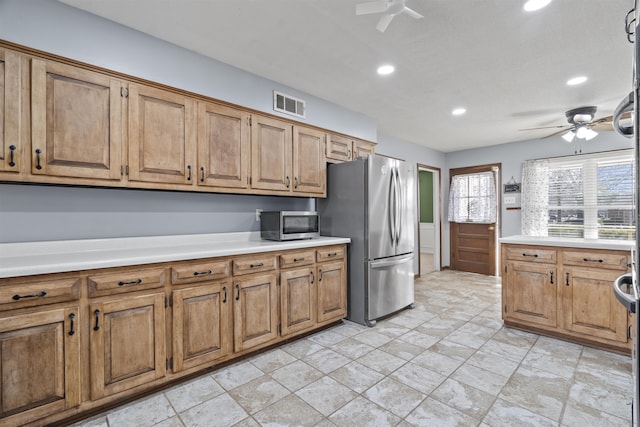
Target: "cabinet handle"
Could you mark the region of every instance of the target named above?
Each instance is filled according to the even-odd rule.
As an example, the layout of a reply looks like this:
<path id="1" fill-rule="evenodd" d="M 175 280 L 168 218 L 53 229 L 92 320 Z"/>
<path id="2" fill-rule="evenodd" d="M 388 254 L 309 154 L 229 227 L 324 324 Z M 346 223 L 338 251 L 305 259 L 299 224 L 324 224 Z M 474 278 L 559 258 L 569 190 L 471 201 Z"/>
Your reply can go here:
<path id="1" fill-rule="evenodd" d="M 100 311 L 99 309 L 95 309 L 94 311 L 95 319 L 95 325 L 93 329 L 94 331 L 98 331 L 100 329 L 99 324 L 99 317 Z"/>
<path id="2" fill-rule="evenodd" d="M 199 272 L 194 272 L 193 274 L 194 276 L 205 275 L 210 275 L 212 274 L 212 270 L 207 270 L 209 271 Z"/>
<path id="3" fill-rule="evenodd" d="M 532 257 L 536 258 L 540 256 L 537 254 L 531 254 L 523 253 L 522 256 L 525 257 Z"/>
<path id="4" fill-rule="evenodd" d="M 237 294 L 235 298 L 235 299 L 237 302 L 240 298 L 240 287 L 237 283 L 235 286 L 236 288 Z"/>
<path id="5" fill-rule="evenodd" d="M 554 272 L 552 271 L 550 271 L 550 284 L 552 284 L 553 286 L 554 282 Z"/>
<path id="6" fill-rule="evenodd" d="M 337 253 L 335 252 L 331 253 L 329 253 L 328 252 L 327 257 L 329 257 L 337 256 Z"/>
<path id="7" fill-rule="evenodd" d="M 586 262 L 593 262 L 602 263 L 605 261 L 602 259 L 597 259 L 583 258 L 583 261 Z"/>
<path id="8" fill-rule="evenodd" d="M 42 169 L 41 162 L 41 158 L 40 154 L 43 152 L 39 149 L 37 149 L 35 150 L 36 154 L 36 158 L 37 162 L 36 167 L 37 170 L 41 170 Z"/>
<path id="9" fill-rule="evenodd" d="M 118 286 L 128 285 L 137 284 L 143 283 L 141 278 L 136 279 L 138 280 L 130 281 L 122 281 L 118 282 Z"/>
<path id="10" fill-rule="evenodd" d="M 323 277 L 323 270 L 321 268 L 317 271 L 319 271 L 319 275 L 318 282 L 321 282 Z"/>
<path id="11" fill-rule="evenodd" d="M 570 286 L 569 279 L 569 272 L 566 272 L 565 275 L 566 282 L 566 286 Z"/>
<path id="12" fill-rule="evenodd" d="M 191 165 L 188 165 L 187 167 L 188 173 L 187 180 L 190 181 L 191 181 L 192 177 L 192 170 Z"/>
<path id="13" fill-rule="evenodd" d="M 255 264 L 250 264 L 250 268 L 256 268 L 264 266 L 264 263 L 259 263 Z"/>
<path id="14" fill-rule="evenodd" d="M 227 290 L 226 286 L 224 287 L 223 288 L 223 301 L 221 302 L 226 303 L 227 301 Z"/>
<path id="15" fill-rule="evenodd" d="M 290 188 L 290 180 L 289 176 L 286 176 L 286 188 Z"/>
<path id="16" fill-rule="evenodd" d="M 205 168 L 203 167 L 200 168 L 201 173 L 201 177 L 200 181 L 203 182 L 204 182 L 205 178 Z"/>
<path id="17" fill-rule="evenodd" d="M 347 158 L 350 159 L 351 159 L 351 151 L 349 148 L 348 153 L 348 154 Z"/>
<path id="18" fill-rule="evenodd" d="M 312 270 L 310 273 L 311 281 L 311 285 L 315 284 L 314 283 L 314 274 Z"/>
<path id="19" fill-rule="evenodd" d="M 294 257 L 293 262 L 300 262 L 305 260 L 305 258 L 303 257 L 301 258 L 295 258 Z"/>
<path id="20" fill-rule="evenodd" d="M 73 336 L 75 334 L 74 327 L 74 321 L 75 315 L 74 313 L 70 313 L 69 315 L 70 321 L 70 329 L 68 333 L 69 336 Z"/>
<path id="21" fill-rule="evenodd" d="M 298 187 L 298 179 L 297 177 L 298 176 L 294 177 L 294 189 L 297 189 Z"/>
<path id="22" fill-rule="evenodd" d="M 9 163 L 8 163 L 10 167 L 14 167 L 15 166 L 14 155 L 14 151 L 16 150 L 16 146 L 15 145 L 11 145 L 10 147 L 9 145 L 10 154 L 10 158 Z"/>
<path id="23" fill-rule="evenodd" d="M 28 298 L 44 297 L 47 293 L 44 291 L 42 291 L 36 294 L 25 295 L 21 295 L 17 294 L 12 297 L 13 300 L 17 301 L 21 299 Z"/>

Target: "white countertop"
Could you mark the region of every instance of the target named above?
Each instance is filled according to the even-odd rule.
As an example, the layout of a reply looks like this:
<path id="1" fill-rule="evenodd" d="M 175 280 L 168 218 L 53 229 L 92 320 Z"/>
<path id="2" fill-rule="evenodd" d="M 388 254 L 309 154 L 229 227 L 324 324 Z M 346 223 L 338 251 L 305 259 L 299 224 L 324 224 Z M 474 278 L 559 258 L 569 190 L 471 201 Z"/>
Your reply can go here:
<path id="1" fill-rule="evenodd" d="M 227 233 L 121 238 L 11 243 L 0 244 L 0 278 L 123 266 L 224 256 L 313 247 L 349 243 L 350 238 L 322 237 L 312 239 L 281 242 L 260 240 L 260 232 Z"/>
<path id="2" fill-rule="evenodd" d="M 635 241 L 612 240 L 596 239 L 569 238 L 553 237 L 542 237 L 518 235 L 500 238 L 500 243 L 509 244 L 537 245 L 542 246 L 570 247 L 579 248 L 599 249 L 618 250 L 630 250 L 635 248 Z"/>

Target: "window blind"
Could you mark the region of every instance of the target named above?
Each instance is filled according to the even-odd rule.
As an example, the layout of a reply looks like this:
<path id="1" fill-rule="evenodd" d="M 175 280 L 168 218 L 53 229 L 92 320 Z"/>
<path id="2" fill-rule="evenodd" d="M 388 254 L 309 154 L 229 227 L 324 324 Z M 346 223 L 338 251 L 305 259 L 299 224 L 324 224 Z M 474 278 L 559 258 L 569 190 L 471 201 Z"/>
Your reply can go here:
<path id="1" fill-rule="evenodd" d="M 531 161 L 523 163 L 522 226 L 523 234 L 539 236 L 549 236 L 597 239 L 631 240 L 635 239 L 635 173 L 632 149 L 619 151 Z"/>

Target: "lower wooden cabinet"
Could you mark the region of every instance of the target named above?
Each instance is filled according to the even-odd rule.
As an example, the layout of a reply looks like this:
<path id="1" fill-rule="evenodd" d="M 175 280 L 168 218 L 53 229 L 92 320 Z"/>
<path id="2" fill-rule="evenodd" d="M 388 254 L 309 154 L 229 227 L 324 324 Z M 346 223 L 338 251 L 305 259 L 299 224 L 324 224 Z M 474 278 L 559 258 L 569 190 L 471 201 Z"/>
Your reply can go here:
<path id="1" fill-rule="evenodd" d="M 10 312 L 0 318 L 0 390 L 1 396 L 0 425 L 21 425 L 74 407 L 80 404 L 80 343 L 79 322 L 81 317 L 77 304 L 55 308 L 50 307 L 37 312 Z"/>
<path id="2" fill-rule="evenodd" d="M 296 332 L 308 329 L 316 325 L 316 303 L 317 297 L 315 281 L 315 268 L 312 266 L 281 272 L 280 279 L 281 332 L 283 336 Z"/>
<path id="3" fill-rule="evenodd" d="M 253 276 L 250 276 L 234 279 L 233 288 L 234 350 L 238 352 L 275 340 L 278 336 L 278 300 L 277 277 L 276 273 Z"/>
<path id="4" fill-rule="evenodd" d="M 209 284 L 173 291 L 173 368 L 174 372 L 215 361 L 228 355 L 231 351 L 231 341 L 232 323 L 230 318 L 232 301 L 230 297 L 231 289 L 228 283 Z"/>
<path id="5" fill-rule="evenodd" d="M 612 284 L 617 277 L 628 271 L 629 253 L 625 251 L 563 248 L 502 244 L 502 274 L 503 318 L 506 325 L 553 335 L 588 344 L 623 352 L 630 352 L 628 312 L 616 299 Z"/>
<path id="6" fill-rule="evenodd" d="M 91 324 L 89 332 L 90 355 L 91 398 L 94 400 L 133 388 L 164 376 L 166 371 L 165 326 L 165 294 L 158 292 L 140 296 L 123 295 L 119 298 L 90 304 L 89 313 Z"/>
<path id="7" fill-rule="evenodd" d="M 318 265 L 317 272 L 317 316 L 318 322 L 325 322 L 345 317 L 347 312 L 347 289 L 344 285 L 346 282 L 346 265 L 343 259 L 338 261 L 323 263 Z"/>

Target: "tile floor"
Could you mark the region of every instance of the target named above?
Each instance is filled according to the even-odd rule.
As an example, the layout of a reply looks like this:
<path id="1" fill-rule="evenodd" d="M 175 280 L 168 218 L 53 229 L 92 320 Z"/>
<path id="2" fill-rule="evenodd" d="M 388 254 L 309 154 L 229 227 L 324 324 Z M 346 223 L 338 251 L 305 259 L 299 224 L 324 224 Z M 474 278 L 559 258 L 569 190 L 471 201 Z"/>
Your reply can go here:
<path id="1" fill-rule="evenodd" d="M 403 311 L 371 328 L 348 322 L 250 358 L 78 424 L 84 426 L 347 426 L 616 426 L 628 426 L 630 422 L 631 363 L 628 357 L 503 327 L 500 315 L 500 278 L 442 270 L 424 276 L 416 282 L 416 309 Z"/>

